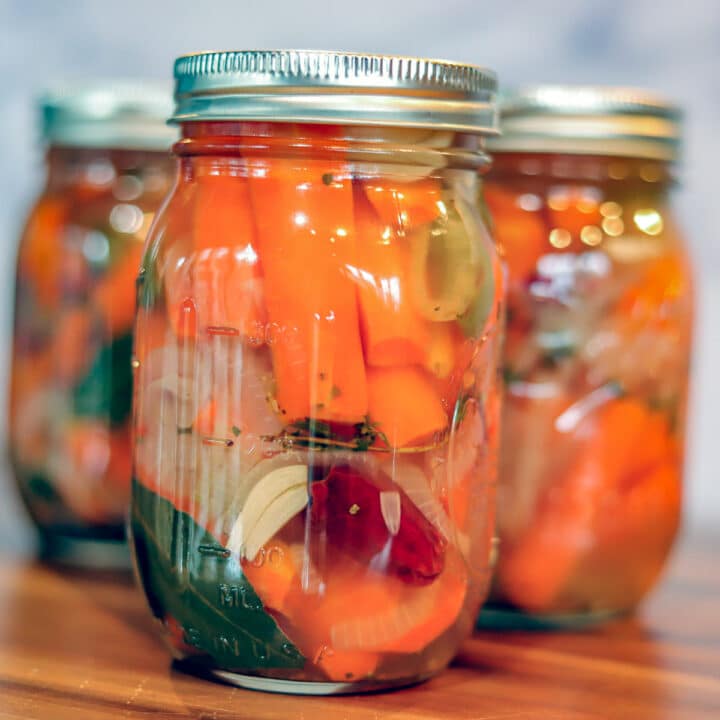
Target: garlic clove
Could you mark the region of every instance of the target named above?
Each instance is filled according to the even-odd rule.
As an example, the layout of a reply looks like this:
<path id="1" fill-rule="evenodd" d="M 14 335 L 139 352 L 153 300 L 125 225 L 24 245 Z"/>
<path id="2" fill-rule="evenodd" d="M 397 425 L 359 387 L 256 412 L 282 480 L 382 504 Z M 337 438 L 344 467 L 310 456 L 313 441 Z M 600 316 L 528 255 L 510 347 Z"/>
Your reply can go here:
<path id="1" fill-rule="evenodd" d="M 293 517 L 304 509 L 308 502 L 307 475 L 307 465 L 295 464 L 277 468 L 263 476 L 252 488 L 248 494 L 243 507 L 232 528 L 227 546 L 231 551 L 243 555 L 249 560 L 253 560 L 260 548 L 269 540 Z"/>

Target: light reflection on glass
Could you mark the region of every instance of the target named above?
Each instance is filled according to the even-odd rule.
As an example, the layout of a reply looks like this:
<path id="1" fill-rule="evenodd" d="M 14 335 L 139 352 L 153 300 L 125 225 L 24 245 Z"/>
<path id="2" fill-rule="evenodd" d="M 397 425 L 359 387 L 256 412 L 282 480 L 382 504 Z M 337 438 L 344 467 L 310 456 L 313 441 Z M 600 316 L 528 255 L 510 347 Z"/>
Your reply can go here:
<path id="1" fill-rule="evenodd" d="M 141 229 L 144 219 L 144 214 L 141 209 L 134 205 L 123 203 L 115 206 L 111 211 L 109 220 L 111 226 L 116 232 L 130 234 L 135 234 Z"/>
<path id="2" fill-rule="evenodd" d="M 638 229 L 647 234 L 654 236 L 660 234 L 663 229 L 663 223 L 662 218 L 659 213 L 654 208 L 636 210 L 633 216 L 633 220 Z"/>
<path id="3" fill-rule="evenodd" d="M 622 214 L 622 207 L 619 203 L 612 201 L 606 201 L 600 205 L 600 212 L 603 217 L 608 218 L 619 218 Z"/>
<path id="4" fill-rule="evenodd" d="M 572 239 L 571 235 L 566 229 L 556 228 L 549 233 L 549 241 L 552 246 L 559 249 L 567 248 L 571 243 Z"/>
<path id="5" fill-rule="evenodd" d="M 540 210 L 542 206 L 542 200 L 539 195 L 532 193 L 526 193 L 521 195 L 517 199 L 517 205 L 522 209 L 529 212 L 532 212 Z"/>
<path id="6" fill-rule="evenodd" d="M 599 227 L 593 225 L 583 226 L 580 234 L 581 240 L 585 245 L 594 246 L 601 244 L 603 238 L 603 234 Z"/>
<path id="7" fill-rule="evenodd" d="M 605 217 L 601 224 L 602 230 L 608 235 L 614 237 L 620 236 L 624 231 L 624 222 L 618 217 Z"/>

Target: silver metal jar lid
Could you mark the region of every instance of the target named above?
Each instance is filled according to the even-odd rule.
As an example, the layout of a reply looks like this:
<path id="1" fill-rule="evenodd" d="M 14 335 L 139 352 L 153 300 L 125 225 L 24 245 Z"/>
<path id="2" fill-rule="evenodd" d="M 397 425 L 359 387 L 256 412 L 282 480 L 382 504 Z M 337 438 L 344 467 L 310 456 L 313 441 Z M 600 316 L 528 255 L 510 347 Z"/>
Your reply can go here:
<path id="1" fill-rule="evenodd" d="M 678 160 L 682 127 L 682 114 L 679 108 L 665 99 L 647 91 L 629 88 L 592 86 L 535 86 L 510 92 L 500 98 L 501 137 L 492 139 L 488 144 L 489 152 L 551 152 L 636 157 L 669 161 Z"/>
<path id="2" fill-rule="evenodd" d="M 177 138 L 177 130 L 167 125 L 167 120 L 172 111 L 172 97 L 169 85 L 118 81 L 109 81 L 102 84 L 62 88 L 48 92 L 40 98 L 43 138 L 51 145 L 113 149 L 168 150 Z"/>
<path id="3" fill-rule="evenodd" d="M 172 120 L 177 123 L 206 120 L 240 120 L 415 127 L 493 134 L 497 133 L 497 114 L 495 102 L 497 82 L 494 72 L 476 66 L 421 58 L 306 50 L 259 50 L 249 51 L 208 52 L 183 56 L 177 59 L 174 67 L 176 108 Z"/>

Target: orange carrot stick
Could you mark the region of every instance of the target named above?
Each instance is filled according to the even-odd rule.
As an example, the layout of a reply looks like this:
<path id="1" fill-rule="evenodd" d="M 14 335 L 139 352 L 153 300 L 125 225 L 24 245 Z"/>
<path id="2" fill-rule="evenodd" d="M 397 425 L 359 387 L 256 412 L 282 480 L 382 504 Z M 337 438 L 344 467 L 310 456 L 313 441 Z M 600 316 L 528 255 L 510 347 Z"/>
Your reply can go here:
<path id="1" fill-rule="evenodd" d="M 94 303 L 99 309 L 105 321 L 106 326 L 111 336 L 115 337 L 129 332 L 132 327 L 135 311 L 136 280 L 138 276 L 142 258 L 142 244 L 134 240 L 128 247 L 122 257 L 109 267 L 105 275 L 97 284 L 94 294 Z"/>
<path id="2" fill-rule="evenodd" d="M 248 184 L 244 177 L 225 175 L 204 175 L 199 177 L 194 218 L 194 243 L 197 254 L 194 265 L 194 284 L 196 296 L 201 300 L 205 299 L 205 321 L 201 318 L 201 325 L 233 327 L 242 335 L 255 337 L 262 332 L 266 320 L 260 281 L 261 272 L 257 251 L 257 240 Z"/>
<path id="3" fill-rule="evenodd" d="M 440 398 L 427 374 L 418 367 L 368 369 L 369 414 L 370 420 L 386 437 L 391 447 L 404 447 L 429 439 L 434 433 L 441 432 L 447 427 L 448 418 Z"/>
<path id="4" fill-rule="evenodd" d="M 66 204 L 56 199 L 44 199 L 36 206 L 31 215 L 19 250 L 19 272 L 27 276 L 34 289 L 41 304 L 46 307 L 53 307 L 60 297 L 60 285 L 58 272 L 62 251 L 62 233 L 67 209 Z"/>
<path id="5" fill-rule="evenodd" d="M 57 319 L 56 333 L 53 339 L 53 350 L 58 376 L 61 381 L 68 384 L 75 382 L 87 372 L 93 359 L 96 348 L 92 342 L 94 331 L 92 314 L 87 307 L 71 307 L 60 313 Z"/>
<path id="6" fill-rule="evenodd" d="M 168 263 L 169 268 L 166 281 L 166 290 L 170 318 L 176 333 L 180 332 L 180 305 L 190 295 L 196 303 L 198 316 L 198 325 L 201 331 L 214 327 L 221 327 L 231 329 L 259 343 L 263 337 L 266 317 L 262 293 L 262 281 L 257 249 L 257 241 L 247 180 L 243 177 L 225 174 L 221 175 L 206 175 L 197 177 L 195 192 L 192 247 L 187 256 Z"/>
<path id="7" fill-rule="evenodd" d="M 441 184 L 437 179 L 427 178 L 411 182 L 399 182 L 376 178 L 361 182 L 368 199 L 376 211 L 381 223 L 392 228 L 407 231 L 423 224 L 430 223 L 442 213 L 438 204 L 441 200 Z"/>
<path id="8" fill-rule="evenodd" d="M 665 421 L 635 400 L 621 399 L 609 403 L 600 411 L 595 428 L 588 428 L 589 438 L 568 473 L 549 489 L 541 500 L 531 524 L 517 542 L 503 548 L 498 569 L 499 582 L 509 600 L 531 611 L 544 611 L 551 607 L 584 555 L 592 549 L 596 540 L 597 525 L 604 507 L 611 507 L 619 526 L 624 522 L 623 503 L 612 499 L 625 497 L 633 485 L 651 482 L 656 469 L 662 467 L 669 459 L 670 440 Z"/>
<path id="9" fill-rule="evenodd" d="M 274 371 L 277 384 L 277 401 L 287 421 L 311 417 L 347 423 L 360 422 L 367 413 L 367 387 L 360 337 L 356 294 L 348 268 L 356 266 L 351 179 L 337 161 L 330 162 L 282 159 L 251 159 L 250 185 L 263 269 Z"/>
<path id="10" fill-rule="evenodd" d="M 364 197 L 358 192 L 355 199 L 355 220 L 357 236 L 357 266 L 349 269 L 357 284 L 362 336 L 366 360 L 369 365 L 380 367 L 419 364 L 424 362 L 430 335 L 429 323 L 416 312 L 409 298 L 409 281 L 407 275 L 409 263 L 409 247 L 406 239 L 398 236 L 390 226 L 383 223 Z"/>
<path id="11" fill-rule="evenodd" d="M 511 283 L 524 283 L 536 270 L 537 261 L 548 249 L 548 232 L 542 218 L 538 212 L 523 210 L 517 203 L 517 195 L 489 182 L 485 189 L 485 198 L 493 219 L 493 235 L 497 243 L 504 252 Z"/>

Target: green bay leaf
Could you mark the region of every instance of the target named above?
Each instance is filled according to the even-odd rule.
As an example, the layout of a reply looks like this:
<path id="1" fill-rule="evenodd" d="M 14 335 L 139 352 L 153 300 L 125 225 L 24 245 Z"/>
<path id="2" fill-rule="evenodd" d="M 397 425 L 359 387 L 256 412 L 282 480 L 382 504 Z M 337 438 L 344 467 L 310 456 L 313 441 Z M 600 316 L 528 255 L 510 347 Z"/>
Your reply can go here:
<path id="1" fill-rule="evenodd" d="M 134 479 L 133 484 L 131 522 L 131 538 L 143 587 L 154 616 L 163 619 L 170 615 L 183 628 L 186 640 L 223 669 L 251 672 L 260 669 L 302 669 L 306 660 L 264 608 L 260 599 L 245 576 L 237 557 L 228 553 L 211 551 L 215 548 L 222 550 L 222 545 L 190 517 Z"/>

